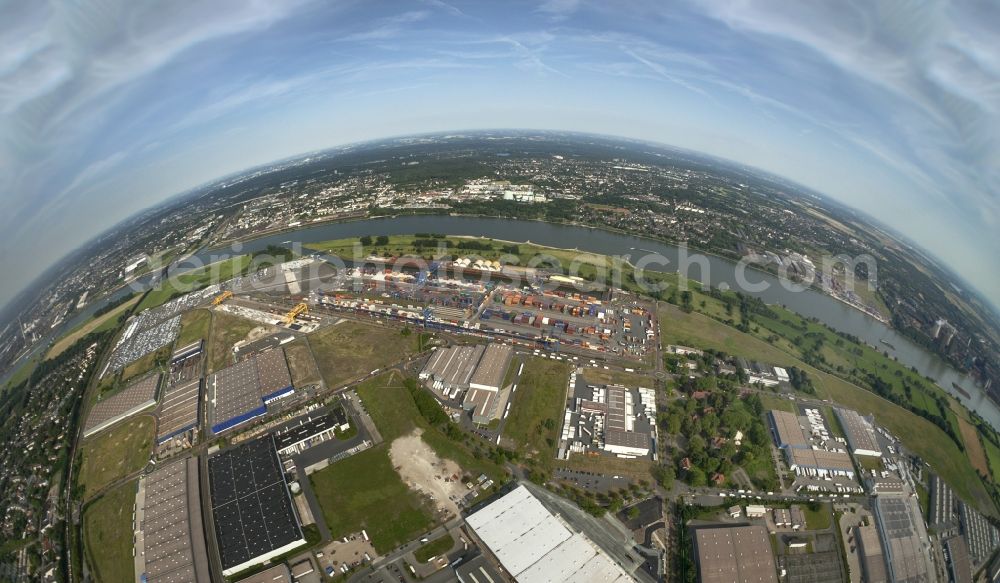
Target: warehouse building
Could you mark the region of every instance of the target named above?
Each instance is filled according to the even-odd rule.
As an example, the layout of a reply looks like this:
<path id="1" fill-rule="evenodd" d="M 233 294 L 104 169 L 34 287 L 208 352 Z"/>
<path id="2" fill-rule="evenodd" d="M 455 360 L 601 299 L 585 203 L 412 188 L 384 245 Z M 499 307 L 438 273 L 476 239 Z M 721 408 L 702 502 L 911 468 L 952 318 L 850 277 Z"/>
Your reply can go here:
<path id="1" fill-rule="evenodd" d="M 973 579 L 972 574 L 972 568 L 965 540 L 960 536 L 955 536 L 946 540 L 944 544 L 946 551 L 945 555 L 947 568 L 951 583 L 972 583 Z"/>
<path id="2" fill-rule="evenodd" d="M 513 355 L 513 348 L 507 345 L 494 343 L 486 346 L 469 382 L 470 389 L 475 389 L 491 391 L 495 393 L 499 391 L 503 382 L 508 367 Z"/>
<path id="3" fill-rule="evenodd" d="M 203 380 L 199 378 L 194 380 L 166 390 L 158 410 L 157 442 L 161 444 L 176 436 L 192 430 L 198 426 L 199 420 L 200 398 Z"/>
<path id="4" fill-rule="evenodd" d="M 549 512 L 527 488 L 522 485 L 468 517 L 467 523 L 477 537 L 514 581 L 521 583 L 549 583 L 590 581 L 615 582 L 623 583 L 633 581 L 632 577 L 605 552 L 582 533 L 573 532 L 559 517 Z"/>
<path id="5" fill-rule="evenodd" d="M 783 449 L 790 448 L 806 449 L 810 447 L 798 418 L 794 413 L 777 410 L 771 410 L 768 414 L 768 419 L 774 440 L 778 447 Z"/>
<path id="6" fill-rule="evenodd" d="M 855 473 L 854 466 L 848 454 L 842 451 L 833 451 L 818 449 L 808 449 L 788 448 L 784 450 L 789 468 L 799 474 L 804 475 L 825 477 L 830 476 L 843 476 L 853 479 Z"/>
<path id="7" fill-rule="evenodd" d="M 277 450 L 280 455 L 287 456 L 296 455 L 318 444 L 333 438 L 337 431 L 346 431 L 349 427 L 349 423 L 342 407 L 338 407 L 333 410 L 301 417 L 291 424 L 280 429 L 273 434 Z"/>
<path id="8" fill-rule="evenodd" d="M 855 537 L 858 547 L 858 554 L 860 561 L 864 583 L 888 583 L 886 565 L 878 532 L 874 525 L 855 526 Z"/>
<path id="9" fill-rule="evenodd" d="M 929 491 L 930 495 L 928 521 L 929 526 L 939 531 L 943 531 L 955 526 L 957 522 L 955 512 L 955 500 L 952 489 L 935 474 L 931 474 Z"/>
<path id="10" fill-rule="evenodd" d="M 485 346 L 460 346 L 438 349 L 418 376 L 423 380 L 427 380 L 435 390 L 445 393 L 455 393 L 469 389 L 469 384 L 474 373 L 478 362 L 485 351 Z"/>
<path id="11" fill-rule="evenodd" d="M 88 413 L 83 435 L 86 438 L 107 428 L 114 424 L 140 412 L 155 406 L 162 374 L 156 373 L 141 378 L 135 381 L 130 382 L 126 387 L 110 396 L 97 402 Z"/>
<path id="12" fill-rule="evenodd" d="M 696 529 L 694 543 L 701 583 L 731 583 L 736 582 L 777 583 L 778 579 L 769 534 L 763 526 L 737 526 L 733 527 L 710 527 Z"/>
<path id="13" fill-rule="evenodd" d="M 974 565 L 978 566 L 989 558 L 995 549 L 1000 548 L 1000 531 L 994 526 L 980 513 L 964 502 L 959 501 L 959 511 L 962 535 L 965 539 L 968 549 L 968 554 Z"/>
<path id="14" fill-rule="evenodd" d="M 286 564 L 282 563 L 239 580 L 237 583 L 293 583 L 293 579 L 290 570 Z"/>
<path id="15" fill-rule="evenodd" d="M 224 576 L 228 577 L 253 566 L 263 564 L 298 547 L 306 542 L 284 476 L 273 437 L 269 435 L 226 450 L 209 458 L 208 463 L 211 504 L 215 530 Z"/>
<path id="16" fill-rule="evenodd" d="M 171 364 L 178 364 L 201 353 L 203 349 L 203 340 L 200 339 L 182 347 L 175 349 L 171 357 Z"/>
<path id="17" fill-rule="evenodd" d="M 915 499 L 896 495 L 880 495 L 875 498 L 874 510 L 886 560 L 889 581 L 903 583 L 921 583 L 931 581 L 933 576 L 933 569 L 929 564 L 930 556 L 921 543 L 921 538 L 926 538 L 926 533 L 922 533 L 923 522 L 920 509 Z"/>
<path id="18" fill-rule="evenodd" d="M 844 431 L 849 446 L 853 455 L 860 455 L 882 457 L 882 452 L 877 441 L 874 429 L 869 421 L 855 411 L 841 408 L 834 408 L 835 413 Z"/>
<path id="19" fill-rule="evenodd" d="M 208 378 L 208 386 L 211 402 L 211 414 L 212 432 L 218 434 L 267 413 L 267 405 L 294 392 L 290 372 L 282 349 L 276 348 L 255 354 L 251 357 L 219 371 Z"/>
<path id="20" fill-rule="evenodd" d="M 142 581 L 153 583 L 210 582 L 210 576 L 202 520 L 197 458 L 191 457 L 159 467 L 141 480 L 137 492 L 135 512 L 137 530 L 135 534 L 135 548 L 136 564 Z"/>

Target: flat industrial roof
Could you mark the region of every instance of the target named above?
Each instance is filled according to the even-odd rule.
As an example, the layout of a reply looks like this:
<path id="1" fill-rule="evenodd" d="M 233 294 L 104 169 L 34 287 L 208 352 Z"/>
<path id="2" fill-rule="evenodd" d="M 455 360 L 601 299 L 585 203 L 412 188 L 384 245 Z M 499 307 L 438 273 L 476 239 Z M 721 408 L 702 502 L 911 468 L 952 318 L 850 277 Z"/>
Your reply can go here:
<path id="1" fill-rule="evenodd" d="M 467 518 L 467 522 L 477 536 L 490 550 L 505 569 L 520 583 L 537 583 L 592 581 L 621 582 L 633 581 L 632 577 L 583 534 L 573 532 L 556 516 L 550 513 L 530 491 L 522 485 Z"/>
<path id="2" fill-rule="evenodd" d="M 84 430 L 85 437 L 97 432 L 121 420 L 155 404 L 157 391 L 161 378 L 160 373 L 148 375 L 130 383 L 113 395 L 96 403 L 89 412 Z"/>
<path id="3" fill-rule="evenodd" d="M 212 512 L 214 517 L 216 538 L 224 571 L 229 571 L 245 566 L 268 554 L 304 539 L 287 487 L 273 438 L 269 435 L 221 452 L 209 458 L 208 463 Z"/>
<path id="4" fill-rule="evenodd" d="M 787 451 L 791 457 L 791 462 L 800 467 L 853 472 L 854 466 L 848 453 L 822 450 L 789 448 Z"/>
<path id="5" fill-rule="evenodd" d="M 217 372 L 209 377 L 208 384 L 211 396 L 214 401 L 212 424 L 216 425 L 238 417 L 263 406 L 258 387 L 258 380 L 256 366 L 252 359 L 247 359 Z"/>
<path id="6" fill-rule="evenodd" d="M 339 426 L 343 423 L 331 410 L 320 415 L 300 417 L 297 423 L 275 432 L 274 437 L 276 446 L 279 451 L 307 440 L 323 432 Z M 343 419 L 343 413 L 339 416 Z"/>
<path id="7" fill-rule="evenodd" d="M 644 448 L 649 449 L 650 445 L 650 434 L 643 432 L 633 432 L 617 430 L 605 430 L 605 443 L 608 445 L 637 448 Z"/>
<path id="8" fill-rule="evenodd" d="M 879 529 L 883 539 L 884 547 L 888 551 L 887 558 L 891 580 L 900 582 L 913 583 L 929 581 L 929 573 L 928 556 L 924 553 L 914 522 L 914 512 L 919 516 L 919 508 L 913 508 L 909 499 L 889 496 L 876 496 L 875 506 Z"/>
<path id="9" fill-rule="evenodd" d="M 200 504 L 197 458 L 192 457 L 159 467 L 144 479 L 144 507 L 141 528 L 143 536 L 144 559 L 146 580 L 150 583 L 180 583 L 210 581 Z"/>
<path id="10" fill-rule="evenodd" d="M 738 526 L 721 528 L 700 528 L 695 531 L 695 547 L 702 583 L 761 583 L 778 581 L 770 540 L 767 530 L 761 526 Z"/>
<path id="11" fill-rule="evenodd" d="M 159 420 L 157 438 L 161 442 L 177 434 L 197 426 L 199 418 L 199 410 L 202 380 L 200 378 L 169 389 L 165 392 L 159 408 L 158 416 Z"/>
<path id="12" fill-rule="evenodd" d="M 855 527 L 856 537 L 861 557 L 861 561 L 866 583 L 887 583 L 886 565 L 877 529 L 874 525 Z"/>
<path id="13" fill-rule="evenodd" d="M 282 563 L 239 580 L 237 583 L 292 583 L 291 575 L 288 566 Z"/>
<path id="14" fill-rule="evenodd" d="M 259 389 L 261 396 L 267 396 L 292 386 L 292 382 L 288 365 L 283 351 L 280 347 L 258 353 L 253 356 L 257 369 Z"/>
<path id="15" fill-rule="evenodd" d="M 777 410 L 770 410 L 769 415 L 772 426 L 776 434 L 776 438 L 779 447 L 805 448 L 808 447 L 808 443 L 797 416 L 793 413 Z"/>
<path id="16" fill-rule="evenodd" d="M 836 407 L 835 412 L 844 430 L 845 436 L 850 446 L 855 453 L 862 452 L 882 452 L 877 441 L 874 430 L 869 422 L 863 417 L 855 411 Z"/>
<path id="17" fill-rule="evenodd" d="M 507 345 L 494 343 L 488 345 L 481 357 L 473 375 L 469 382 L 482 388 L 487 387 L 499 389 L 504 379 L 506 371 L 513 355 L 513 348 Z"/>

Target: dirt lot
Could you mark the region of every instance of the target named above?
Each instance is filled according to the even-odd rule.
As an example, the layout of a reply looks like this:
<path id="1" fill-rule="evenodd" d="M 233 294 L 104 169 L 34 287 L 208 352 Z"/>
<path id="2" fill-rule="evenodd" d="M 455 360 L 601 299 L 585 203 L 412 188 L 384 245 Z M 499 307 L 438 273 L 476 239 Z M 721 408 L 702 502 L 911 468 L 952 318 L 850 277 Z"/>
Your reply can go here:
<path id="1" fill-rule="evenodd" d="M 438 510 L 443 510 L 454 516 L 459 515 L 458 502 L 468 491 L 461 481 L 462 471 L 458 464 L 448 459 L 441 459 L 420 437 L 422 430 L 418 428 L 409 435 L 398 438 L 391 443 L 390 458 L 395 469 L 410 488 L 430 497 Z"/>

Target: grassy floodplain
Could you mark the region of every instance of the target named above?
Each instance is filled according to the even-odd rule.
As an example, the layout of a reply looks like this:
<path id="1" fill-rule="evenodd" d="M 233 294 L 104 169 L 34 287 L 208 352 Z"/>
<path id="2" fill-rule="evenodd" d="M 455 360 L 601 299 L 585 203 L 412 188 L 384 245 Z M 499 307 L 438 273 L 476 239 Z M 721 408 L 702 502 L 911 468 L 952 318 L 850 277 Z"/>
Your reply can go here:
<path id="1" fill-rule="evenodd" d="M 210 328 L 208 347 L 208 366 L 209 372 L 214 372 L 232 364 L 233 354 L 232 350 L 235 344 L 247 338 L 252 330 L 266 325 L 260 323 L 241 318 L 224 312 L 216 312 L 213 316 Z"/>

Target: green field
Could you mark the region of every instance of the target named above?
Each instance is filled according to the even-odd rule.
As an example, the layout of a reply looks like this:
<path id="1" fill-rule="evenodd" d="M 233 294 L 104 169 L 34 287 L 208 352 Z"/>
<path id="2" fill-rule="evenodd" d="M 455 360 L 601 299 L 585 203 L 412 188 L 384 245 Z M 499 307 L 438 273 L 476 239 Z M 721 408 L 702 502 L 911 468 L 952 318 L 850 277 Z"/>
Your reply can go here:
<path id="1" fill-rule="evenodd" d="M 454 539 L 450 534 L 446 534 L 423 545 L 414 552 L 414 558 L 421 563 L 425 563 L 434 557 L 445 553 L 453 547 L 455 543 Z"/>
<path id="2" fill-rule="evenodd" d="M 200 339 L 207 340 L 209 336 L 210 327 L 212 320 L 212 312 L 204 309 L 198 309 L 189 311 L 183 314 L 181 321 L 181 329 L 175 344 L 179 347 L 187 345 Z"/>
<path id="3" fill-rule="evenodd" d="M 544 469 L 550 469 L 555 456 L 555 450 L 566 402 L 567 387 L 571 366 L 563 362 L 534 357 L 527 360 L 512 400 L 511 409 L 503 431 L 504 440 L 511 443 L 524 457 L 536 460 Z"/>
<path id="4" fill-rule="evenodd" d="M 208 344 L 208 373 L 214 372 L 232 364 L 233 360 L 233 354 L 232 350 L 235 344 L 247 338 L 251 331 L 265 325 L 234 316 L 224 312 L 216 312 L 212 319 L 210 337 Z"/>
<path id="5" fill-rule="evenodd" d="M 328 526 L 334 539 L 366 529 L 376 551 L 383 554 L 426 531 L 432 524 L 432 516 L 418 494 L 407 487 L 392 466 L 388 452 L 388 444 L 383 444 L 340 461 L 311 475 L 310 479 Z"/>
<path id="6" fill-rule="evenodd" d="M 149 415 L 139 415 L 123 422 L 84 440 L 81 449 L 82 460 L 78 476 L 78 483 L 83 490 L 85 499 L 112 483 L 142 469 L 148 461 L 154 439 L 155 425 L 153 417 Z"/>
<path id="7" fill-rule="evenodd" d="M 452 440 L 435 427 L 431 426 L 421 415 L 408 391 L 396 373 L 385 373 L 359 385 L 357 391 L 383 439 L 388 443 L 397 438 L 408 435 L 418 428 L 424 430 L 420 438 L 431 447 L 439 457 L 450 459 L 455 462 L 465 471 L 475 475 L 486 474 L 498 484 L 505 482 L 505 471 L 487 458 L 475 455 L 465 443 Z"/>
<path id="8" fill-rule="evenodd" d="M 817 510 L 813 510 L 806 506 L 801 506 L 806 519 L 806 529 L 811 530 L 824 530 L 830 527 L 832 520 L 830 511 L 830 507 L 827 503 L 822 503 Z"/>
<path id="9" fill-rule="evenodd" d="M 777 410 L 795 413 L 795 405 L 793 401 L 763 392 L 758 394 L 764 409 L 767 410 Z"/>
<path id="10" fill-rule="evenodd" d="M 996 509 L 984 486 L 966 456 L 940 428 L 923 418 L 868 391 L 833 375 L 820 371 L 765 341 L 698 313 L 687 313 L 674 306 L 661 303 L 659 312 L 663 344 L 683 344 L 705 349 L 710 348 L 784 367 L 795 366 L 807 372 L 817 390 L 817 397 L 826 398 L 866 415 L 873 414 L 878 422 L 901 439 L 907 448 L 919 455 L 964 499 L 975 504 L 978 509 L 996 517 Z"/>
<path id="11" fill-rule="evenodd" d="M 249 255 L 242 255 L 208 265 L 202 268 L 177 275 L 172 275 L 155 289 L 151 290 L 142 301 L 137 310 L 140 311 L 161 305 L 165 303 L 174 297 L 199 290 L 213 284 L 224 282 L 242 273 L 250 265 L 251 259 Z"/>
<path id="12" fill-rule="evenodd" d="M 371 372 L 396 362 L 417 351 L 418 335 L 414 333 L 404 336 L 399 329 L 387 328 L 346 320 L 316 332 L 309 337 L 309 342 L 312 349 L 322 377 L 328 387 L 337 387 Z"/>
<path id="13" fill-rule="evenodd" d="M 86 554 L 95 580 L 101 583 L 133 583 L 136 578 L 132 553 L 133 545 L 132 511 L 135 501 L 136 481 L 134 480 L 114 488 L 85 508 L 83 516 L 83 531 Z"/>
<path id="14" fill-rule="evenodd" d="M 167 345 L 142 357 L 126 366 L 121 374 L 122 381 L 127 381 L 137 376 L 145 374 L 162 364 L 166 363 L 172 351 L 172 347 Z"/>
<path id="15" fill-rule="evenodd" d="M 307 340 L 303 339 L 286 344 L 284 348 L 294 386 L 301 387 L 312 384 L 321 382 L 321 376 Z"/>

